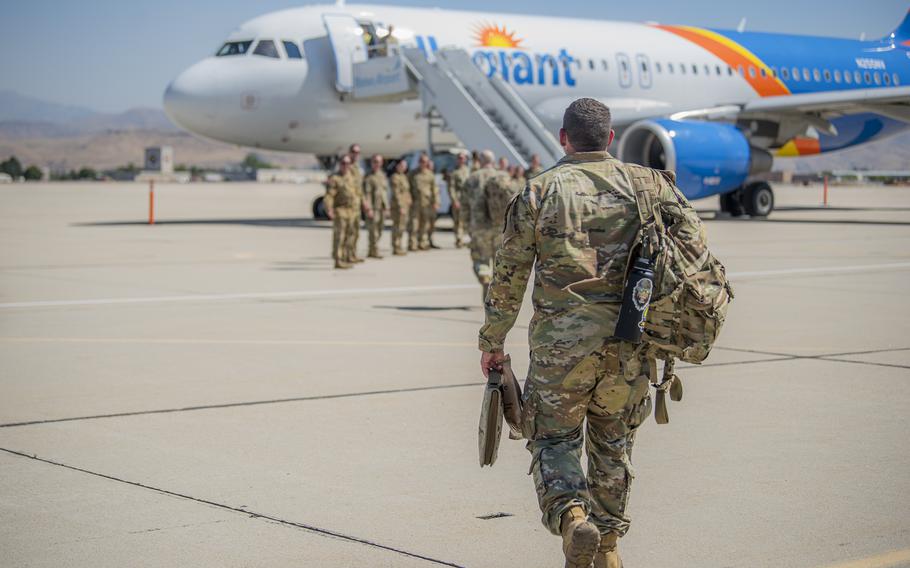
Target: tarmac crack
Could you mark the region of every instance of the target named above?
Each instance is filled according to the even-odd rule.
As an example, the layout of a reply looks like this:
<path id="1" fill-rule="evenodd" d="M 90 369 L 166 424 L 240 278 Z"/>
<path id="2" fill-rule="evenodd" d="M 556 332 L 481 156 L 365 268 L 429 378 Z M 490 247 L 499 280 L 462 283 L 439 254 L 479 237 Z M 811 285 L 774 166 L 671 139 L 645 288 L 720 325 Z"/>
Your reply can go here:
<path id="1" fill-rule="evenodd" d="M 165 495 L 198 503 L 241 514 L 254 519 L 262 519 L 283 525 L 300 529 L 327 538 L 333 538 L 378 549 L 440 565 L 448 566 L 456 568 L 465 568 L 462 565 L 438 559 L 375 542 L 367 539 L 330 530 L 307 524 L 255 512 L 225 504 L 125 479 L 90 470 L 83 468 L 5 448 L 0 448 L 0 450 L 12 455 L 55 466 L 155 492 Z"/>

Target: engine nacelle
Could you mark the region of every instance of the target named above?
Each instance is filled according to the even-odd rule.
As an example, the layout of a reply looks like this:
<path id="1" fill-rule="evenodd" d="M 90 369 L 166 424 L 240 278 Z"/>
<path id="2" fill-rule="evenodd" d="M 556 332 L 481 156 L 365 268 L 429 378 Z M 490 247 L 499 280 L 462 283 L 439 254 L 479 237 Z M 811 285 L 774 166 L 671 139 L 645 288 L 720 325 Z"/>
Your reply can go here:
<path id="1" fill-rule="evenodd" d="M 689 199 L 696 199 L 731 191 L 743 185 L 749 175 L 770 171 L 773 159 L 767 151 L 749 146 L 749 141 L 739 129 L 730 124 L 693 121 L 679 121 L 667 119 L 639 121 L 625 130 L 620 141 L 618 156 L 621 160 L 654 168 L 676 171 L 678 186 Z"/>

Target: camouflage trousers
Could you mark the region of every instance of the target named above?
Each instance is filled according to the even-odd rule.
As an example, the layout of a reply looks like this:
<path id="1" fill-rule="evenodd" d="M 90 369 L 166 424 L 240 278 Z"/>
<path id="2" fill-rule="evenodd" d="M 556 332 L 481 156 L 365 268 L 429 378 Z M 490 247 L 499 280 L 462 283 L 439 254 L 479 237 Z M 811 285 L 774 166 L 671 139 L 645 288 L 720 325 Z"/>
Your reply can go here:
<path id="1" fill-rule="evenodd" d="M 392 219 L 392 244 L 393 252 L 403 251 L 402 242 L 404 235 L 408 228 L 409 216 L 409 206 L 399 206 L 393 205 L 391 213 Z"/>
<path id="2" fill-rule="evenodd" d="M 464 210 L 460 207 L 457 208 L 453 206 L 451 211 L 453 222 L 453 229 L 455 237 L 455 246 L 462 246 L 464 240 L 465 230 L 465 220 L 462 211 Z"/>
<path id="3" fill-rule="evenodd" d="M 570 348 L 547 347 L 532 351 L 529 375 L 524 394 L 523 430 L 532 459 L 531 468 L 544 524 L 554 534 L 559 535 L 561 516 L 570 506 L 581 505 L 602 534 L 614 533 L 622 537 L 628 530 L 630 521 L 626 511 L 634 471 L 631 464 L 631 452 L 637 428 L 650 413 L 651 405 L 646 365 L 633 344 L 611 340 L 593 352 L 579 353 Z M 588 457 L 587 472 L 582 469 L 581 456 L 583 442 Z"/>
<path id="4" fill-rule="evenodd" d="M 501 240 L 501 232 L 495 229 L 489 228 L 475 228 L 471 232 L 470 250 L 474 273 L 478 280 L 482 285 L 486 285 L 490 283 L 492 276 L 492 269 L 493 259 Z"/>
<path id="5" fill-rule="evenodd" d="M 384 212 L 381 209 L 373 211 L 373 218 L 368 220 L 367 224 L 369 243 L 369 249 L 368 254 L 373 255 L 378 255 L 378 247 L 382 234 L 384 228 L 385 220 Z"/>
<path id="6" fill-rule="evenodd" d="M 356 253 L 356 236 L 359 231 L 359 216 L 357 211 L 352 208 L 343 208 L 339 207 L 334 210 L 332 255 L 333 259 L 343 261 L 348 261 L 355 257 Z"/>

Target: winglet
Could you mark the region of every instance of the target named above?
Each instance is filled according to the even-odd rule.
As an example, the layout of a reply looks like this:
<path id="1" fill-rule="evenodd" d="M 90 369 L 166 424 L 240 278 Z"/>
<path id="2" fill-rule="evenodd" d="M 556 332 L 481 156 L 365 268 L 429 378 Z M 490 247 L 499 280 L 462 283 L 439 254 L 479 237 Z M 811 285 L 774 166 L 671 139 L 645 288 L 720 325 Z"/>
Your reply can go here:
<path id="1" fill-rule="evenodd" d="M 907 11 L 903 20 L 890 37 L 895 44 L 905 47 L 910 47 L 910 11 Z"/>

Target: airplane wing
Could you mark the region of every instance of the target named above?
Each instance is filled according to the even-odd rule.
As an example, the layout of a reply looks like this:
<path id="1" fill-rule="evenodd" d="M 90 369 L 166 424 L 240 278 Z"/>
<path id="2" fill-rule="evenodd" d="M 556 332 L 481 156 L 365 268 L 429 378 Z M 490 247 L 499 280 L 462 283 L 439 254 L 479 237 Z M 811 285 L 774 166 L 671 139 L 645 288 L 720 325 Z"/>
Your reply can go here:
<path id="1" fill-rule="evenodd" d="M 677 120 L 735 121 L 741 124 L 750 121 L 768 121 L 780 124 L 787 137 L 798 134 L 811 127 L 820 132 L 833 136 L 837 136 L 837 129 L 831 122 L 832 118 L 861 113 L 875 113 L 910 125 L 910 87 L 890 87 L 892 88 L 859 89 L 767 97 L 754 100 L 744 104 L 734 104 L 674 113 L 671 118 Z"/>

